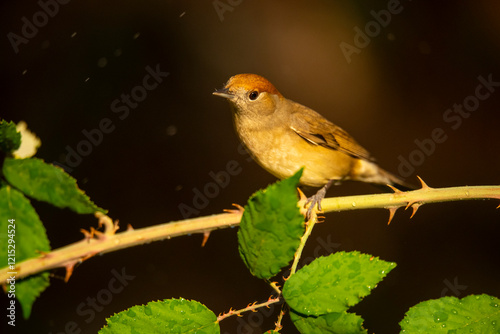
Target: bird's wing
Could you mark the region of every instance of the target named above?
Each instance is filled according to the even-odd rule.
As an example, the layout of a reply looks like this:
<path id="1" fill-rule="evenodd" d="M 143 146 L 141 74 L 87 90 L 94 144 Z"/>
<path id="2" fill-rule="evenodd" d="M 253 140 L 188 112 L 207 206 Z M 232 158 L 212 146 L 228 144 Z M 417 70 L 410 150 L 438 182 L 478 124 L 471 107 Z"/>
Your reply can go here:
<path id="1" fill-rule="evenodd" d="M 370 161 L 374 160 L 366 149 L 361 146 L 345 131 L 341 128 L 335 125 L 316 112 L 304 106 L 297 104 L 296 112 L 292 113 L 290 127 L 294 132 L 305 140 L 312 144 L 321 146 L 343 152 L 353 157 Z"/>

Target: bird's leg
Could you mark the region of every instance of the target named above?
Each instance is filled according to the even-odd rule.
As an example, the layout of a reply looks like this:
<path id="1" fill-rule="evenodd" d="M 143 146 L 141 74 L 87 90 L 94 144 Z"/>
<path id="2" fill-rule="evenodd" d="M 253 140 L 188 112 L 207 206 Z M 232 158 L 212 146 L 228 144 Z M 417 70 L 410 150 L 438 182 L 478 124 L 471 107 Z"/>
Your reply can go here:
<path id="1" fill-rule="evenodd" d="M 318 208 L 318 211 L 322 212 L 321 202 L 324 198 L 326 194 L 326 192 L 335 180 L 329 180 L 325 186 L 324 186 L 319 190 L 318 190 L 316 194 L 312 196 L 307 199 L 306 205 L 310 203 L 309 207 L 307 211 L 307 220 L 309 220 L 311 215 L 311 213 L 316 204 L 317 204 Z"/>

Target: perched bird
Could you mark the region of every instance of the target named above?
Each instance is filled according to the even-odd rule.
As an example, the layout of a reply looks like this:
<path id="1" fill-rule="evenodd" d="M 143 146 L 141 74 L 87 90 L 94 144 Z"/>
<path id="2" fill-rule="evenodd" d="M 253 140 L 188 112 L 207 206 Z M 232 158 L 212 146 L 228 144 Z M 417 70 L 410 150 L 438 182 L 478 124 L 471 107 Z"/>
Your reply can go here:
<path id="1" fill-rule="evenodd" d="M 332 183 L 347 180 L 353 180 L 377 184 L 390 185 L 405 189 L 412 189 L 412 185 L 382 169 L 375 163 L 368 151 L 358 144 L 348 133 L 313 110 L 286 98 L 266 79 L 261 76 L 253 74 L 239 74 L 230 78 L 223 89 L 217 90 L 212 94 L 228 99 L 232 110 L 235 128 L 241 140 L 253 155 L 255 160 L 266 170 L 280 179 L 289 177 L 302 167 L 305 167 L 300 182 L 303 186 L 322 187 L 308 202 L 312 202 L 309 210 L 317 204 L 321 212 L 321 201 Z"/>

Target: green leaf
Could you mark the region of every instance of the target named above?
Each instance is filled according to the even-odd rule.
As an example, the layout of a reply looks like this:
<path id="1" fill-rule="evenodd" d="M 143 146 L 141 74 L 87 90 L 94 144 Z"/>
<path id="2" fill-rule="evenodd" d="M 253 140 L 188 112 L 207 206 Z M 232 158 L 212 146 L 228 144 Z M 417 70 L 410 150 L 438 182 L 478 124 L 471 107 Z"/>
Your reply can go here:
<path id="1" fill-rule="evenodd" d="M 451 334 L 456 333 L 500 333 L 500 299 L 484 294 L 480 295 L 472 295 L 459 299 L 455 297 L 445 297 L 438 299 L 425 301 L 411 307 L 400 324 L 403 333 L 447 333 Z"/>
<path id="2" fill-rule="evenodd" d="M 21 143 L 21 134 L 17 131 L 16 126 L 12 121 L 8 122 L 0 119 L 0 150 L 6 153 L 10 153 L 18 149 Z"/>
<path id="3" fill-rule="evenodd" d="M 373 289 L 396 265 L 372 256 L 356 252 L 338 252 L 325 257 L 318 258 L 292 275 L 285 283 L 283 290 L 283 295 L 286 301 L 292 309 L 301 314 L 318 316 L 329 313 L 346 311 L 350 307 L 355 305 Z"/>
<path id="4" fill-rule="evenodd" d="M 25 260 L 39 255 L 39 252 L 50 252 L 50 246 L 45 229 L 36 212 L 27 198 L 20 192 L 8 186 L 4 186 L 0 188 L 0 267 L 8 267 L 9 271 L 15 272 L 15 264 Z M 25 318 L 29 317 L 32 305 L 36 298 L 48 285 L 48 273 L 39 275 L 16 282 L 15 289 L 15 294 L 23 309 L 23 314 Z M 9 292 L 10 285 L 6 288 Z M 15 263 L 11 262 L 15 259 Z"/>
<path id="5" fill-rule="evenodd" d="M 251 196 L 245 208 L 238 233 L 239 253 L 244 262 L 254 276 L 266 279 L 274 276 L 285 266 L 289 263 L 300 243 L 300 239 L 304 232 L 304 218 L 301 214 L 297 204 L 298 199 L 296 189 L 302 173 L 302 169 L 289 178 L 271 185 L 265 189 L 257 192 Z"/>
<path id="6" fill-rule="evenodd" d="M 214 313 L 202 304 L 196 301 L 191 301 L 181 298 L 179 299 L 168 299 L 161 301 L 150 302 L 146 305 L 142 305 L 134 306 L 107 319 L 107 325 L 98 332 L 101 334 L 127 334 L 150 333 L 202 333 L 207 334 L 220 333 L 220 328 Z"/>
<path id="7" fill-rule="evenodd" d="M 347 334 L 358 334 L 367 333 L 367 331 L 362 327 L 363 319 L 359 316 L 353 313 L 341 312 L 328 313 L 320 316 L 306 316 L 291 310 L 290 315 L 291 319 L 298 330 L 302 333 L 315 334 L 331 333 L 334 334 L 338 333 Z"/>
<path id="8" fill-rule="evenodd" d="M 66 173 L 60 168 L 50 164 L 47 164 L 42 160 L 34 158 L 22 159 L 18 159 L 6 158 L 4 162 L 3 173 L 9 183 L 31 197 L 38 200 L 47 202 L 59 208 L 68 208 L 80 214 L 90 214 L 99 211 L 106 213 L 104 209 L 100 208 L 94 204 L 84 192 L 77 187 L 76 180 Z"/>
<path id="9" fill-rule="evenodd" d="M 30 317 L 32 306 L 38 296 L 50 285 L 48 272 L 43 272 L 43 273 L 28 277 L 16 282 L 16 299 L 21 303 L 24 318 L 27 319 Z"/>

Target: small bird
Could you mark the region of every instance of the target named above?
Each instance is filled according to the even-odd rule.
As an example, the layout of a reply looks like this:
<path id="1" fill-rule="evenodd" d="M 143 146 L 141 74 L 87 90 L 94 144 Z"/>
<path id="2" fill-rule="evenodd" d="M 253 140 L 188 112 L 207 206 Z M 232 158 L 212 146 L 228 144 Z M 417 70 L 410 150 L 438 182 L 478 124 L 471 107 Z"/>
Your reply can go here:
<path id="1" fill-rule="evenodd" d="M 266 170 L 278 178 L 283 179 L 291 176 L 302 167 L 305 167 L 299 184 L 315 187 L 322 187 L 315 195 L 309 198 L 309 212 L 317 204 L 321 212 L 321 202 L 331 184 L 347 180 L 353 180 L 376 184 L 391 185 L 404 189 L 415 188 L 396 176 L 380 168 L 366 149 L 361 146 L 345 131 L 325 118 L 314 110 L 286 98 L 266 79 L 256 74 L 239 74 L 230 78 L 223 89 L 217 90 L 212 94 L 228 99 L 232 110 L 235 128 L 240 139 L 252 154 L 255 160 Z"/>

